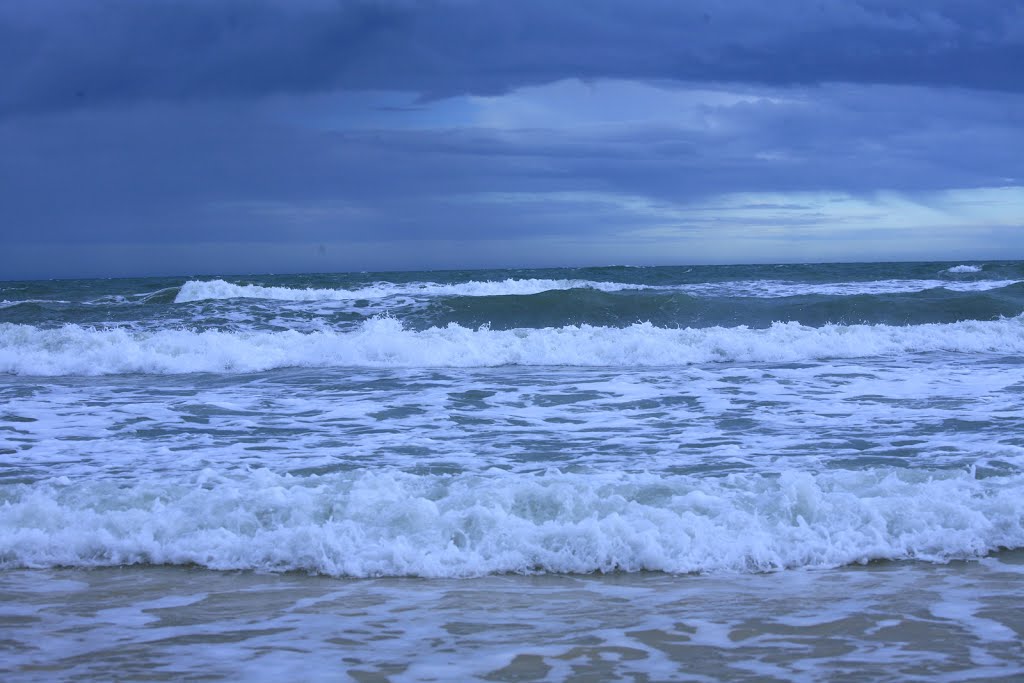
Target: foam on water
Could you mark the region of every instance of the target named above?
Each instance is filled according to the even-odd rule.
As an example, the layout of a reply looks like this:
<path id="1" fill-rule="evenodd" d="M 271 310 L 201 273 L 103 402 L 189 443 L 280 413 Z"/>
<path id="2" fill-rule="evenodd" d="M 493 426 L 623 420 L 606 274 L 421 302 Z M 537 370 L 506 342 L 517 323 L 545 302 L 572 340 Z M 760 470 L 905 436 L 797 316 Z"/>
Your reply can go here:
<path id="1" fill-rule="evenodd" d="M 837 566 L 880 559 L 915 559 L 940 562 L 1024 546 L 1024 475 L 977 479 L 971 471 L 936 472 L 878 468 L 872 471 L 786 472 L 777 477 L 745 472 L 717 478 L 644 474 L 550 472 L 529 477 L 497 471 L 444 476 L 418 475 L 384 470 L 295 478 L 258 470 L 230 477 L 208 470 L 176 482 L 160 476 L 127 484 L 57 480 L 39 486 L 5 486 L 0 514 L 0 566 L 5 568 L 71 566 L 90 567 L 132 564 L 193 564 L 215 569 L 300 570 L 338 576 L 396 576 L 459 577 L 510 572 L 574 573 L 650 570 L 672 572 L 768 571 L 788 568 Z"/>
<path id="2" fill-rule="evenodd" d="M 149 303 L 155 298 L 173 291 L 178 291 L 177 287 L 165 287 L 156 290 L 125 295 L 113 294 L 102 296 L 91 300 L 87 300 L 81 303 L 90 306 L 114 306 L 130 304 L 142 304 Z"/>
<path id="3" fill-rule="evenodd" d="M 980 292 L 993 290 L 1017 284 L 1018 280 L 997 280 L 954 281 L 938 280 L 882 280 L 857 282 L 808 283 L 773 280 L 744 281 L 683 285 L 664 289 L 677 289 L 696 296 L 724 296 L 762 298 L 779 298 L 814 295 L 833 296 L 851 296 L 897 294 L 907 294 L 936 289 L 959 292 Z"/>
<path id="4" fill-rule="evenodd" d="M 285 367 L 482 367 L 509 365 L 546 366 L 667 366 L 720 362 L 797 362 L 829 358 L 860 358 L 930 352 L 954 352 L 1015 354 L 1024 352 L 1024 315 L 1009 319 L 906 326 L 870 325 L 827 325 L 816 329 L 795 323 L 776 323 L 764 330 L 742 327 L 664 328 L 641 322 L 624 328 L 581 326 L 510 330 L 470 329 L 455 324 L 421 331 L 404 330 L 400 322 L 389 317 L 369 319 L 352 332 L 320 331 L 197 331 L 183 330 L 135 331 L 125 328 L 95 329 L 71 324 L 54 330 L 10 323 L 0 324 L 0 373 L 28 375 L 95 375 L 132 373 L 253 372 Z"/>
<path id="5" fill-rule="evenodd" d="M 183 278 L 23 283 L 0 296 L 0 513 L 0 610 L 6 618 L 0 679 L 108 680 L 113 670 L 127 677 L 282 679 L 301 669 L 357 678 L 548 679 L 892 678 L 953 680 L 1020 676 L 1021 581 L 1024 558 L 1024 332 L 1022 263 L 991 262 L 984 273 L 946 263 L 496 271 L 370 275 L 267 276 L 182 286 Z M 328 576 L 451 578 L 335 581 Z"/>
<path id="6" fill-rule="evenodd" d="M 947 272 L 956 274 L 971 273 L 977 273 L 983 270 L 982 266 L 974 265 L 958 265 L 948 269 Z"/>
<path id="7" fill-rule="evenodd" d="M 0 301 L 0 309 L 12 307 L 24 304 L 69 304 L 70 302 L 66 300 L 40 299 L 25 299 L 21 300 L 13 300 L 15 301 L 6 300 Z"/>
<path id="8" fill-rule="evenodd" d="M 585 288 L 612 291 L 631 289 L 643 289 L 643 286 L 623 283 L 599 282 L 579 280 L 523 279 L 508 279 L 501 281 L 471 281 L 454 284 L 419 282 L 404 284 L 381 282 L 357 289 L 345 289 L 270 287 L 255 285 L 237 285 L 220 279 L 209 281 L 189 281 L 183 284 L 175 299 L 175 303 L 182 303 L 214 299 L 250 298 L 289 301 L 344 301 L 402 296 L 477 296 L 528 295 L 548 291 Z"/>
<path id="9" fill-rule="evenodd" d="M 697 296 L 773 298 L 808 295 L 844 296 L 910 293 L 942 288 L 952 292 L 987 291 L 1017 284 L 1018 280 L 947 281 L 943 280 L 883 280 L 858 282 L 808 283 L 773 280 L 738 281 L 669 285 L 646 285 L 618 282 L 560 279 L 510 279 L 498 281 L 471 281 L 454 284 L 419 282 L 400 284 L 381 282 L 355 289 L 307 288 L 234 284 L 220 279 L 208 281 L 189 281 L 183 284 L 175 299 L 175 303 L 244 298 L 286 301 L 347 301 L 402 297 L 416 297 L 463 296 L 467 297 L 529 295 L 545 292 L 578 289 L 592 289 L 607 292 L 633 290 L 678 291 Z M 978 272 L 980 268 L 971 271 L 950 269 L 953 273 Z M 971 265 L 957 268 L 977 268 Z"/>

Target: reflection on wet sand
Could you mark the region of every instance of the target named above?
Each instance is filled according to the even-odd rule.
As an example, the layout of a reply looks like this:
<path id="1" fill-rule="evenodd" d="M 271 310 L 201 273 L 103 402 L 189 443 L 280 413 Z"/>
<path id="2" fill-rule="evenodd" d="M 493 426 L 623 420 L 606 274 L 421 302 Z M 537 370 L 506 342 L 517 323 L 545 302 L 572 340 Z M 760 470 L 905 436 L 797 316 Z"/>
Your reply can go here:
<path id="1" fill-rule="evenodd" d="M 378 579 L 337 579 L 299 574 L 263 574 L 163 567 L 7 572 L 0 577 L 0 639 L 7 653 L 0 667 L 5 680 L 109 680 L 113 678 L 159 680 L 482 680 L 505 681 L 544 680 L 979 680 L 1024 677 L 1024 593 L 1024 552 L 1007 552 L 983 560 L 939 565 L 915 562 L 881 563 L 827 570 L 709 576 L 648 573 L 597 575 L 495 576 L 464 580 Z"/>

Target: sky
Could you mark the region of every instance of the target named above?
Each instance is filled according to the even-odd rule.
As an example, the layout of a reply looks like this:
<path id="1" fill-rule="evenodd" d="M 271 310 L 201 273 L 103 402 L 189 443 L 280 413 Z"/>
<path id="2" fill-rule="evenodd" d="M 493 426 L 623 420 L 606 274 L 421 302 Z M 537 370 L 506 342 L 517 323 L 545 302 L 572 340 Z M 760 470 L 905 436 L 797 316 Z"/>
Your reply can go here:
<path id="1" fill-rule="evenodd" d="M 457 268 L 780 262 L 1024 259 L 1024 0 L 420 0 L 5 0 L 0 9 L 0 279 Z"/>

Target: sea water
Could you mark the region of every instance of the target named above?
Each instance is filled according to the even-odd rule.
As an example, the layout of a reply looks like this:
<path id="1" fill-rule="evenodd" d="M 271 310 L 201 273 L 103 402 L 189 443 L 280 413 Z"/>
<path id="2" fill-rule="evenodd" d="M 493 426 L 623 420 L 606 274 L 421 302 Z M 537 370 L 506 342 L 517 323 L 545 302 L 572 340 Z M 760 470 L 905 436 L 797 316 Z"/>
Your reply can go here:
<path id="1" fill-rule="evenodd" d="M 1024 676 L 1024 361 L 1024 262 L 671 267 L 235 276 L 0 283 L 0 670 L 5 680 L 573 680 L 997 680 Z"/>

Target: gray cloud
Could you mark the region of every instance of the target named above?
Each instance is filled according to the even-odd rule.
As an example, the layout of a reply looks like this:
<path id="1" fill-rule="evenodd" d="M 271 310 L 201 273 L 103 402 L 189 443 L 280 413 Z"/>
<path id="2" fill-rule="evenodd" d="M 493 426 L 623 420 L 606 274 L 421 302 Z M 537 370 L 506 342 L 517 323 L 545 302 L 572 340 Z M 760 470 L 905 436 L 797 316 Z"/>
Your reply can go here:
<path id="1" fill-rule="evenodd" d="M 792 0 L 776 3 L 748 0 L 725 3 L 709 0 L 565 1 L 523 0 L 513 3 L 479 0 L 376 0 L 175 0 L 83 2 L 72 0 L 36 0 L 0 4 L 0 70 L 8 84 L 0 94 L 0 113 L 39 112 L 136 101 L 253 98 L 275 93 L 308 93 L 338 89 L 402 90 L 433 98 L 469 93 L 497 93 L 571 77 L 744 82 L 777 85 L 835 82 L 909 84 L 1021 91 L 1020 65 L 1024 62 L 1024 3 L 1008 0 L 937 0 L 923 3 L 903 0 Z"/>
<path id="2" fill-rule="evenodd" d="M 763 2 L 565 0 L 561 2 L 258 0 L 28 1 L 0 3 L 0 275 L 82 273 L 80 261 L 93 258 L 91 274 L 198 268 L 239 269 L 384 267 L 453 264 L 452 245 L 476 244 L 466 263 L 484 264 L 484 258 L 556 263 L 563 248 L 581 263 L 586 245 L 618 259 L 625 234 L 658 259 L 666 235 L 691 235 L 731 255 L 731 240 L 784 242 L 785 231 L 824 240 L 818 208 L 788 194 L 836 193 L 864 198 L 889 191 L 920 202 L 939 190 L 1024 185 L 1018 151 L 1024 144 L 1024 2 L 838 0 Z M 515 93 L 495 106 L 501 119 L 521 96 L 565 109 L 552 118 L 489 120 L 457 94 Z M 623 96 L 642 98 L 622 121 L 614 98 L 575 102 L 580 90 L 523 94 L 519 87 L 586 78 Z M 646 102 L 639 86 L 615 90 L 606 79 L 643 82 L 688 95 Z M 715 204 L 729 193 L 764 194 L 741 207 Z M 950 244 L 967 241 L 967 225 L 946 227 Z M 648 110 L 666 104 L 671 111 L 647 118 Z M 859 228 L 844 225 L 846 245 Z M 321 263 L 325 253 L 349 259 Z"/>
<path id="3" fill-rule="evenodd" d="M 713 108 L 719 125 L 707 129 L 633 124 L 564 130 L 461 128 L 326 130 L 286 124 L 251 106 L 161 104 L 0 122 L 0 185 L 4 190 L 0 244 L 52 241 L 86 244 L 139 240 L 156 243 L 238 240 L 292 241 L 434 238 L 463 239 L 494 235 L 590 234 L 641 226 L 652 217 L 615 210 L 597 200 L 559 198 L 620 195 L 673 206 L 724 193 L 844 192 L 869 194 L 881 190 L 917 193 L 944 189 L 999 186 L 1018 173 L 1024 95 L 918 88 L 838 85 L 811 89 L 762 90 L 763 98 Z M 553 197 L 553 202 L 492 203 L 491 195 Z"/>

